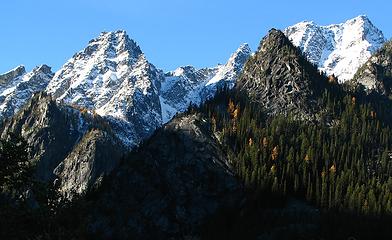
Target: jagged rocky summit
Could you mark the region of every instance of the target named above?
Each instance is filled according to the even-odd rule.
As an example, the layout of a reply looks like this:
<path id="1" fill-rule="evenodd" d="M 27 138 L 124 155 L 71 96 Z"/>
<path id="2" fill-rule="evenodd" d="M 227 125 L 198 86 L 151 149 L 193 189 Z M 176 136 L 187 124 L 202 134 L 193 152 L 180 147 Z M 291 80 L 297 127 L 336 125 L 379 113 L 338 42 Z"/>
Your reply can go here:
<path id="1" fill-rule="evenodd" d="M 249 58 L 237 83 L 237 89 L 241 91 L 245 91 L 249 96 L 251 100 L 260 103 L 269 114 L 286 114 L 290 113 L 299 115 L 307 118 L 312 117 L 313 113 L 317 111 L 318 107 L 315 100 L 320 91 L 325 85 L 327 81 L 319 72 L 316 67 L 309 63 L 304 55 L 291 42 L 280 30 L 272 29 L 268 33 L 261 41 L 258 49 L 256 53 Z"/>
<path id="2" fill-rule="evenodd" d="M 46 90 L 50 94 L 59 101 L 85 108 L 109 119 L 116 127 L 114 128 L 118 136 L 129 146 L 135 146 L 139 140 L 149 136 L 156 128 L 162 124 L 159 97 L 160 84 L 163 80 L 163 73 L 148 62 L 145 56 L 135 42 L 129 38 L 125 31 L 104 32 L 95 39 L 91 40 L 85 49 L 75 54 L 55 75 Z"/>

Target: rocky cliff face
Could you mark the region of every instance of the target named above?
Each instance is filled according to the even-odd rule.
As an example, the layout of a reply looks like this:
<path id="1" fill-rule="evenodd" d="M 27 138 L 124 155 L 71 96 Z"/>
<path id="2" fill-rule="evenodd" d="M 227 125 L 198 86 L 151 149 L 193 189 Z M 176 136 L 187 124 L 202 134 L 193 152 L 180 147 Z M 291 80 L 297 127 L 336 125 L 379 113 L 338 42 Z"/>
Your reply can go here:
<path id="1" fill-rule="evenodd" d="M 352 84 L 356 85 L 360 84 L 363 85 L 368 92 L 372 92 L 374 91 L 383 94 L 390 95 L 392 92 L 392 41 L 387 41 L 383 46 L 383 47 L 374 54 L 358 71 L 351 82 Z"/>
<path id="2" fill-rule="evenodd" d="M 117 166 L 123 155 L 125 155 L 125 148 L 121 146 L 121 142 L 111 132 L 95 128 L 87 131 L 64 160 L 59 163 L 53 172 L 59 180 L 59 187 L 61 192 L 66 196 L 70 198 L 75 194 L 81 194 L 86 192 L 91 187 L 98 187 L 104 177 L 109 174 Z"/>
<path id="3" fill-rule="evenodd" d="M 314 101 L 318 92 L 317 91 L 323 87 L 326 81 L 318 72 L 317 68 L 312 65 L 281 31 L 273 29 L 262 40 L 256 54 L 251 57 L 245 66 L 243 72 L 238 81 L 237 88 L 240 90 L 245 90 L 253 101 L 260 102 L 269 113 L 273 114 L 284 113 L 282 114 L 297 113 L 308 116 L 318 108 Z"/>
<path id="4" fill-rule="evenodd" d="M 10 133 L 20 135 L 26 139 L 30 147 L 29 152 L 30 157 L 36 164 L 36 175 L 38 179 L 46 182 L 50 182 L 59 177 L 61 184 L 61 189 L 65 194 L 79 193 L 91 186 L 102 176 L 110 172 L 120 159 L 120 156 L 125 150 L 120 141 L 116 139 L 109 126 L 102 118 L 74 108 L 56 103 L 51 97 L 44 93 L 39 93 L 34 96 L 19 112 L 5 123 L 1 134 L 2 138 L 6 138 Z"/>
<path id="5" fill-rule="evenodd" d="M 320 26 L 313 22 L 305 21 L 286 28 L 284 32 L 289 39 L 304 52 L 311 63 L 318 65 L 319 69 L 327 73 L 327 75 L 334 75 L 338 77 L 339 82 L 344 82 L 350 80 L 354 75 L 360 66 L 366 62 L 370 57 L 374 53 L 382 46 L 385 41 L 383 34 L 366 16 L 359 16 L 340 24 L 336 24 L 325 26 Z"/>
<path id="6" fill-rule="evenodd" d="M 0 75 L 0 120 L 13 116 L 31 97 L 33 93 L 41 91 L 46 88 L 47 85 L 53 76 L 53 73 L 51 72 L 51 68 L 45 65 L 41 65 L 41 66 L 34 68 L 31 72 L 27 73 L 24 66 L 20 66 L 4 74 Z"/>
<path id="7" fill-rule="evenodd" d="M 233 175 L 224 152 L 210 130 L 208 122 L 199 115 L 177 116 L 155 134 L 137 151 L 131 154 L 127 160 L 123 162 L 107 180 L 98 195 L 98 202 L 93 214 L 92 231 L 105 238 L 126 238 L 163 239 L 171 237 L 183 237 L 182 233 L 192 235 L 205 220 L 219 209 L 232 206 L 241 200 L 241 187 Z"/>

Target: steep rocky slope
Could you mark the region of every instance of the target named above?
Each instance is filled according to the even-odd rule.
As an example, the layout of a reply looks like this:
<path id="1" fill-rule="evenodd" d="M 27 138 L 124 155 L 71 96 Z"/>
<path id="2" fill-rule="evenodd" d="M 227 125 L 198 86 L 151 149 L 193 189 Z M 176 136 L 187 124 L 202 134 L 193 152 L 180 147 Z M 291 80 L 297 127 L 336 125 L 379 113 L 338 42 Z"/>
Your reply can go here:
<path id="1" fill-rule="evenodd" d="M 224 152 L 210 130 L 209 123 L 199 115 L 183 115 L 175 118 L 167 124 L 155 134 L 138 150 L 132 153 L 111 175 L 97 194 L 98 202 L 94 208 L 91 227 L 92 231 L 102 238 L 125 238 L 164 239 L 170 237 L 183 238 L 183 234 L 192 235 L 205 220 L 219 209 L 232 206 L 238 203 L 241 198 L 241 187 L 234 176 L 231 170 Z"/>
<path id="2" fill-rule="evenodd" d="M 310 113 L 315 112 L 318 107 L 315 102 L 318 91 L 323 88 L 327 81 L 318 72 L 317 68 L 312 65 L 281 31 L 272 28 L 262 40 L 256 54 L 251 57 L 245 66 L 243 72 L 238 80 L 237 89 L 241 90 L 245 90 L 253 101 L 260 102 L 268 112 L 272 114 L 283 113 L 298 113 L 302 115 L 310 117 Z"/>
<path id="3" fill-rule="evenodd" d="M 122 157 L 126 152 L 124 147 L 121 147 L 120 141 L 112 133 L 99 129 L 91 129 L 84 134 L 82 138 L 67 156 L 53 171 L 56 176 L 59 180 L 59 188 L 66 196 L 71 197 L 75 194 L 81 194 L 86 192 L 91 187 L 98 187 L 104 177 L 109 174 L 118 164 Z"/>
<path id="4" fill-rule="evenodd" d="M 5 123 L 1 134 L 2 138 L 6 138 L 10 134 L 15 134 L 20 135 L 26 139 L 30 148 L 29 153 L 30 157 L 35 164 L 35 174 L 39 180 L 50 182 L 58 178 L 60 183 L 61 189 L 65 194 L 72 194 L 72 192 L 81 193 L 96 182 L 101 177 L 111 171 L 117 164 L 125 150 L 120 141 L 115 137 L 107 123 L 98 116 L 67 106 L 56 103 L 51 97 L 44 93 L 39 93 L 34 96 L 19 112 Z"/>
<path id="5" fill-rule="evenodd" d="M 360 84 L 364 86 L 369 92 L 374 91 L 383 94 L 390 95 L 392 91 L 392 41 L 387 41 L 383 46 L 383 47 L 374 54 L 358 71 L 351 82 L 353 84 Z"/>
<path id="6" fill-rule="evenodd" d="M 51 72 L 51 68 L 45 65 L 42 65 L 35 68 L 30 72 L 27 73 L 24 66 L 20 66 L 4 74 L 0 74 L 0 120 L 13 116 L 31 97 L 33 93 L 41 91 L 46 88 L 47 85 L 53 76 L 53 73 Z"/>
<path id="7" fill-rule="evenodd" d="M 320 26 L 313 22 L 305 21 L 286 28 L 284 32 L 289 39 L 305 53 L 311 63 L 318 65 L 319 69 L 325 72 L 329 75 L 333 74 L 338 77 L 340 83 L 351 79 L 354 75 L 358 68 L 368 60 L 372 54 L 376 52 L 382 45 L 385 41 L 383 34 L 366 16 L 359 16 L 340 24 L 336 24 L 325 26 Z"/>

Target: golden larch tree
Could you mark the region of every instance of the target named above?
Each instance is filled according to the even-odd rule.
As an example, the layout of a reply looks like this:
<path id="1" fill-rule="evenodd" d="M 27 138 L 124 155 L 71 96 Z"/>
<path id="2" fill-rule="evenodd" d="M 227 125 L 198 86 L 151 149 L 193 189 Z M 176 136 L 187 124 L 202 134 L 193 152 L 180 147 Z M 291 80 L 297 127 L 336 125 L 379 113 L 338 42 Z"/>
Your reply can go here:
<path id="1" fill-rule="evenodd" d="M 279 153 L 279 151 L 278 146 L 275 146 L 272 151 L 271 156 L 271 157 L 273 161 L 277 160 Z"/>

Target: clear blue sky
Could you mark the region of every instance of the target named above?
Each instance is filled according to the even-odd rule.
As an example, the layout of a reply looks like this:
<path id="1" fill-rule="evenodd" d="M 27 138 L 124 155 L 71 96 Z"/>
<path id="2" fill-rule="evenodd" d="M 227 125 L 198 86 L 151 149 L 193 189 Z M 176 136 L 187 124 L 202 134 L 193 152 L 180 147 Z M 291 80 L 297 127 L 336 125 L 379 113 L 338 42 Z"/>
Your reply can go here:
<path id="1" fill-rule="evenodd" d="M 381 29 L 386 37 L 390 38 L 392 34 L 391 21 L 392 1 L 366 0 L 293 1 L 277 0 L 264 1 L 260 0 L 141 0 L 137 1 L 131 0 L 66 0 L 62 1 L 46 0 L 5 0 L 0 3 L 1 12 L 0 17 L 0 72 L 4 72 L 23 63 L 29 71 L 36 65 L 46 63 L 56 71 L 76 52 L 84 48 L 88 41 L 103 31 L 123 29 L 139 44 L 151 63 L 164 70 L 172 70 L 181 65 L 191 64 L 197 67 L 213 66 L 225 62 L 233 51 L 243 42 L 248 42 L 254 51 L 257 48 L 259 41 L 272 26 L 281 29 L 303 20 L 313 20 L 320 24 L 339 23 L 362 14 L 368 15 L 375 25 Z"/>

